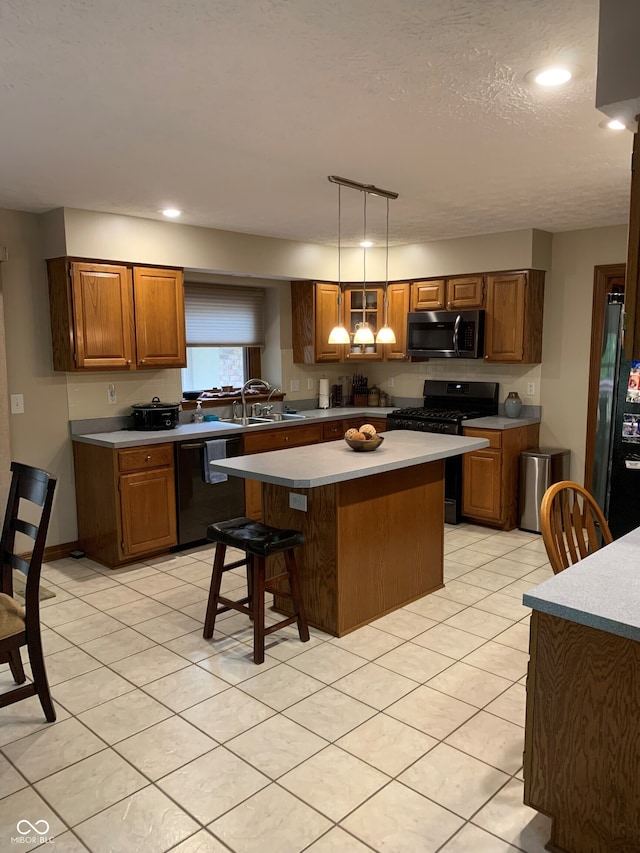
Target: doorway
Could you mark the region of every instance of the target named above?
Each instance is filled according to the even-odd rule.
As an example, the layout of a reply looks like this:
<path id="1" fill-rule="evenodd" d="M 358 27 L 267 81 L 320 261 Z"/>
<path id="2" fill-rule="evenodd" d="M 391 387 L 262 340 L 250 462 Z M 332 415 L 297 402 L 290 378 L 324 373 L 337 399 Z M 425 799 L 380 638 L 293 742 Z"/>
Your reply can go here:
<path id="1" fill-rule="evenodd" d="M 625 279 L 625 264 L 595 266 L 594 274 L 589 375 L 584 485 L 587 490 L 592 491 L 593 485 L 593 472 L 596 437 L 600 375 L 600 366 L 602 353 L 605 310 L 609 295 L 613 293 L 624 293 Z"/>

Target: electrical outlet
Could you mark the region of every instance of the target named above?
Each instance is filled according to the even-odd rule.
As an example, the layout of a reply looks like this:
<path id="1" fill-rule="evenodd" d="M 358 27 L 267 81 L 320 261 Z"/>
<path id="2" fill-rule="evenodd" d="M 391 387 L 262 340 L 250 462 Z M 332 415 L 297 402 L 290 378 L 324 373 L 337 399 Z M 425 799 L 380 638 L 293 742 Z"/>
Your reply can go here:
<path id="1" fill-rule="evenodd" d="M 299 392 L 300 390 L 300 380 L 298 379 L 293 379 L 291 380 L 290 381 L 290 392 Z"/>
<path id="2" fill-rule="evenodd" d="M 12 414 L 17 414 L 24 413 L 24 396 L 21 394 L 11 394 L 10 397 L 10 406 Z"/>
<path id="3" fill-rule="evenodd" d="M 394 377 L 389 377 L 387 383 L 389 388 L 395 387 L 394 386 Z"/>
<path id="4" fill-rule="evenodd" d="M 296 509 L 305 512 L 307 511 L 307 496 L 298 493 L 290 492 L 289 495 L 289 508 Z"/>
<path id="5" fill-rule="evenodd" d="M 107 391 L 107 396 L 108 404 L 115 404 L 117 401 L 116 389 L 114 383 L 109 383 Z"/>
<path id="6" fill-rule="evenodd" d="M 307 381 L 307 390 L 313 390 L 314 388 L 314 381 L 312 378 L 308 378 Z"/>
<path id="7" fill-rule="evenodd" d="M 535 382 L 530 380 L 527 384 L 527 396 L 531 396 L 535 395 Z"/>

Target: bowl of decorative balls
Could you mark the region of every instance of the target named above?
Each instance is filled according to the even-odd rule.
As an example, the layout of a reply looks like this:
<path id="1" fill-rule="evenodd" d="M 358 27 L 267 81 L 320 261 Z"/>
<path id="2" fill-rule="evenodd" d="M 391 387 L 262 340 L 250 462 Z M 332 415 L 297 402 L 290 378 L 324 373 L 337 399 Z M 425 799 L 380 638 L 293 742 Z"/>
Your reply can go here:
<path id="1" fill-rule="evenodd" d="M 381 435 L 377 434 L 376 430 L 372 424 L 364 424 L 358 429 L 352 428 L 346 431 L 344 438 L 349 447 L 356 451 L 372 451 L 377 449 L 382 443 L 384 439 Z"/>

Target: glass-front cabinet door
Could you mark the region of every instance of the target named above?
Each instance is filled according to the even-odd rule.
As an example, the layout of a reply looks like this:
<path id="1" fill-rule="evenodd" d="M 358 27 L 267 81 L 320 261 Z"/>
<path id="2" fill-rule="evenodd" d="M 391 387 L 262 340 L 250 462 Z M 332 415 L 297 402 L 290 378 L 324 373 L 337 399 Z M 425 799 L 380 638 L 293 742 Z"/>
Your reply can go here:
<path id="1" fill-rule="evenodd" d="M 351 339 L 351 345 L 345 348 L 345 359 L 357 361 L 382 360 L 384 356 L 384 346 L 375 344 L 359 345 L 353 343 L 354 335 L 363 322 L 363 316 L 373 333 L 374 337 L 383 323 L 383 311 L 384 287 L 377 285 L 366 285 L 366 296 L 361 284 L 345 289 L 345 325 L 349 332 Z"/>

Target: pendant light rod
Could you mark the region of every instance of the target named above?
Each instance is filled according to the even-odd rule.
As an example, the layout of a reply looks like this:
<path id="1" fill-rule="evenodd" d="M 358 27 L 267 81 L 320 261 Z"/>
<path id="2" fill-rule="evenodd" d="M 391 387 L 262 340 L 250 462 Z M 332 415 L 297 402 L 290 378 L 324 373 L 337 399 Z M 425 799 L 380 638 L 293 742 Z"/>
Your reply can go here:
<path id="1" fill-rule="evenodd" d="M 364 184 L 347 178 L 331 175 L 327 177 L 330 182 L 342 185 L 362 192 L 379 196 L 389 199 L 398 199 L 398 194 L 396 192 L 379 188 L 372 184 Z"/>

